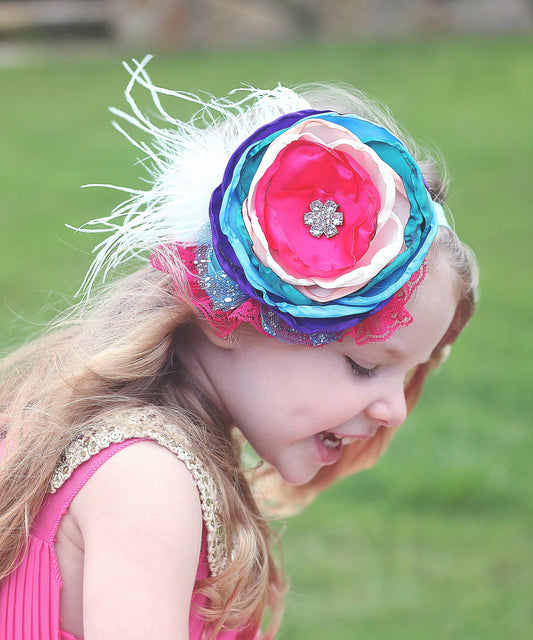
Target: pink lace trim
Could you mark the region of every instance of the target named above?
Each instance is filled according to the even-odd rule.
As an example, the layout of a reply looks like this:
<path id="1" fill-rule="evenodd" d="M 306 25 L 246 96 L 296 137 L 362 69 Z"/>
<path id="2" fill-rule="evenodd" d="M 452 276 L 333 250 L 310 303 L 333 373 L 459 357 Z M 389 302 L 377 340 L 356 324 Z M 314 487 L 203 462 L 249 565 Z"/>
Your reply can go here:
<path id="1" fill-rule="evenodd" d="M 243 323 L 249 324 L 262 334 L 272 336 L 263 326 L 261 305 L 256 300 L 249 298 L 233 310 L 214 310 L 209 297 L 198 284 L 198 276 L 194 263 L 197 247 L 186 247 L 176 244 L 162 247 L 151 255 L 150 262 L 154 268 L 173 276 L 176 288 L 184 276 L 189 286 L 192 301 L 209 323 L 219 337 L 226 337 Z M 357 325 L 346 330 L 338 339 L 343 339 L 348 336 L 352 336 L 357 344 L 361 345 L 371 342 L 386 341 L 398 328 L 408 326 L 414 320 L 405 307 L 415 290 L 426 277 L 426 265 L 424 261 L 419 270 L 414 273 L 409 280 L 379 312 L 367 318 Z M 307 334 L 296 331 L 284 323 L 280 318 L 276 317 L 275 337 L 285 342 L 307 346 L 318 346 L 329 341 L 323 339 L 319 344 Z"/>
<path id="2" fill-rule="evenodd" d="M 261 316 L 260 303 L 250 298 L 233 310 L 229 311 L 213 309 L 210 298 L 200 287 L 198 283 L 198 276 L 194 263 L 197 247 L 186 247 L 177 245 L 167 245 L 151 254 L 150 261 L 152 266 L 161 271 L 172 275 L 176 284 L 185 276 L 189 286 L 192 301 L 211 325 L 219 337 L 225 337 L 232 333 L 239 325 L 245 322 L 251 325 L 260 332 L 265 333 L 261 323 Z"/>
<path id="3" fill-rule="evenodd" d="M 426 263 L 424 261 L 418 271 L 414 273 L 406 284 L 398 291 L 387 305 L 377 313 L 367 318 L 359 324 L 347 330 L 344 335 L 351 335 L 357 344 L 361 345 L 371 342 L 380 342 L 389 339 L 398 328 L 407 326 L 412 323 L 413 319 L 405 307 L 412 295 L 414 291 L 421 283 L 424 279 L 426 274 Z"/>

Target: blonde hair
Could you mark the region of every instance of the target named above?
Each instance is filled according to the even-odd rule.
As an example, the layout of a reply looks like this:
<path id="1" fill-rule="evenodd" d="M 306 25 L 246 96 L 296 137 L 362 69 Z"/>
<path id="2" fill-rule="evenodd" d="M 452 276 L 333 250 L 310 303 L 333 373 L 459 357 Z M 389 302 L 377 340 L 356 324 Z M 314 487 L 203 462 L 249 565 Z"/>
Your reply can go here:
<path id="1" fill-rule="evenodd" d="M 63 449 L 98 415 L 122 407 L 157 405 L 178 430 L 188 432 L 195 453 L 204 463 L 221 491 L 225 538 L 235 541 L 235 551 L 226 572 L 197 584 L 195 588 L 209 597 L 209 608 L 202 613 L 214 634 L 222 628 L 234 628 L 246 621 L 258 627 L 267 604 L 273 611 L 272 624 L 276 627 L 281 610 L 283 580 L 271 554 L 271 534 L 255 503 L 240 463 L 240 447 L 234 439 L 227 418 L 195 385 L 180 357 L 184 342 L 199 318 L 185 291 L 176 299 L 173 279 L 147 267 L 107 288 L 87 306 L 83 305 L 52 326 L 48 334 L 15 352 L 0 364 L 0 413 L 4 415 L 5 450 L 0 467 L 0 578 L 12 572 L 27 535 L 29 526 L 38 512 Z"/>
<path id="2" fill-rule="evenodd" d="M 186 284 L 147 267 L 107 287 L 89 303 L 82 303 L 52 325 L 45 335 L 8 356 L 0 364 L 0 429 L 6 445 L 0 465 L 0 580 L 13 570 L 28 534 L 29 527 L 41 507 L 51 476 L 65 447 L 98 415 L 124 407 L 156 404 L 179 431 L 186 431 L 196 445 L 194 452 L 206 466 L 221 490 L 226 540 L 235 540 L 235 554 L 222 574 L 197 583 L 196 589 L 208 596 L 209 606 L 204 612 L 207 631 L 214 636 L 222 629 L 239 627 L 248 620 L 247 632 L 258 627 L 268 607 L 271 611 L 269 638 L 275 633 L 281 615 L 284 586 L 282 576 L 272 557 L 272 536 L 257 503 L 241 461 L 241 445 L 226 414 L 210 400 L 194 382 L 181 357 L 191 331 L 203 321 L 190 299 Z M 458 306 L 449 329 L 429 361 L 412 372 L 405 390 L 409 411 L 415 405 L 428 372 L 438 364 L 474 311 L 477 270 L 471 255 L 452 231 L 441 229 L 432 249 L 445 255 L 457 277 Z M 264 467 L 256 472 L 258 483 L 275 481 L 278 504 L 299 508 L 340 477 L 373 465 L 382 453 L 395 430 L 380 428 L 372 440 L 345 446 L 339 463 L 322 469 L 308 484 L 294 488 L 284 484 L 274 470 Z M 313 86 L 300 89 L 312 105 L 363 115 L 399 134 L 421 166 L 433 198 L 442 202 L 446 191 L 437 162 L 423 153 L 400 131 L 386 110 L 346 87 L 327 88 Z"/>

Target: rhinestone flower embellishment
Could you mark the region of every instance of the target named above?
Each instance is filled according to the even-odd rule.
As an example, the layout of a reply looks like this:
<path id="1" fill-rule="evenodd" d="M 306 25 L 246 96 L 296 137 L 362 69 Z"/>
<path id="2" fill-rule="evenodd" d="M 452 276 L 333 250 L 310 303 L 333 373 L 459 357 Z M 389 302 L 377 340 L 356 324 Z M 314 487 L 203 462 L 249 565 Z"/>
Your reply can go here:
<path id="1" fill-rule="evenodd" d="M 343 213 L 337 210 L 339 205 L 332 200 L 327 200 L 325 204 L 318 200 L 314 200 L 310 205 L 310 211 L 304 214 L 304 224 L 310 226 L 309 232 L 315 237 L 319 238 L 324 234 L 328 239 L 338 234 L 337 226 L 343 225 L 344 219 Z"/>

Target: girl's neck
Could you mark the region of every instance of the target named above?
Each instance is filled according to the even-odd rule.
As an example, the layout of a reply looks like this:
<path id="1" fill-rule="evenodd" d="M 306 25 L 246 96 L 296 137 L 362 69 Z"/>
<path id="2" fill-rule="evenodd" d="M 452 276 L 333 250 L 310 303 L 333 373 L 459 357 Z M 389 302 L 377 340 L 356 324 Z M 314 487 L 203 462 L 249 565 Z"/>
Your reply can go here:
<path id="1" fill-rule="evenodd" d="M 229 428 L 232 422 L 231 416 L 224 405 L 214 383 L 212 372 L 218 361 L 217 353 L 223 348 L 216 343 L 223 340 L 215 337 L 208 336 L 200 329 L 195 329 L 190 332 L 180 354 L 181 359 L 190 376 L 190 380 L 211 407 L 216 408 L 216 412 L 220 421 Z M 230 345 L 223 344 L 226 349 Z"/>

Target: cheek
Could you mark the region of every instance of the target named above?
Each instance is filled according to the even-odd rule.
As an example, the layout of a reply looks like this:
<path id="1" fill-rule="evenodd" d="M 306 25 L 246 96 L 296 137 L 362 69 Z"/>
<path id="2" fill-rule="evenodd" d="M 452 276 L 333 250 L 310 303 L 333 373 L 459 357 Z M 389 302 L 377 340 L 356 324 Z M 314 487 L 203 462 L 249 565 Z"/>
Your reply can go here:
<path id="1" fill-rule="evenodd" d="M 291 410 L 288 422 L 291 426 L 295 439 L 315 434 L 325 430 L 331 430 L 349 421 L 357 412 L 357 408 L 352 400 L 353 389 L 348 390 L 345 385 L 336 385 L 320 384 L 312 393 L 306 392 L 289 405 Z"/>
<path id="2" fill-rule="evenodd" d="M 305 437 L 311 433 L 316 433 L 347 420 L 347 401 L 354 393 L 354 381 L 349 371 L 345 370 L 342 355 L 320 348 L 310 351 L 300 348 L 277 352 L 256 352 L 254 358 L 248 360 L 240 370 L 237 399 L 238 411 L 234 417 L 242 430 L 249 430 L 259 442 L 264 439 L 264 429 L 271 430 L 285 441 Z"/>

